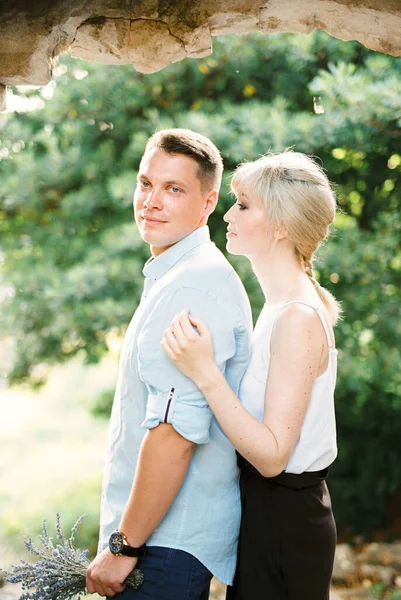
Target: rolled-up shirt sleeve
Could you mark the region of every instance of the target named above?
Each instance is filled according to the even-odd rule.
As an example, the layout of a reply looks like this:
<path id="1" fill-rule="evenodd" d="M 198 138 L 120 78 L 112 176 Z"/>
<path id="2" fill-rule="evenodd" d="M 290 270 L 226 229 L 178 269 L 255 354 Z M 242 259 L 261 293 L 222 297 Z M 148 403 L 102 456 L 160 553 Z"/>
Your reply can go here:
<path id="1" fill-rule="evenodd" d="M 206 444 L 209 439 L 209 430 L 213 416 L 212 412 L 197 386 L 174 366 L 165 353 L 161 345 L 165 329 L 169 327 L 174 316 L 186 308 L 190 308 L 190 313 L 193 317 L 202 319 L 212 333 L 215 362 L 224 373 L 226 362 L 235 355 L 236 348 L 234 320 L 228 307 L 220 305 L 217 300 L 205 293 L 195 289 L 184 287 L 164 295 L 155 305 L 151 313 L 141 329 L 138 339 L 138 368 L 140 377 L 148 389 L 148 397 L 146 413 L 142 426 L 151 429 L 158 426 L 161 422 L 170 423 L 181 436 L 197 444 Z"/>

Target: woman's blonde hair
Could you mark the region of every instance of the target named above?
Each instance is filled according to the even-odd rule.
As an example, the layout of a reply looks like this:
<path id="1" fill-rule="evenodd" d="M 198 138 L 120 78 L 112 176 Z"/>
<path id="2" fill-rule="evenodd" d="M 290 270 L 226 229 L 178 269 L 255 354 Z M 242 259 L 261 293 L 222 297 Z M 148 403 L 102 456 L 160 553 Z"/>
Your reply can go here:
<path id="1" fill-rule="evenodd" d="M 293 243 L 301 265 L 315 287 L 321 299 L 327 308 L 333 324 L 337 322 L 341 312 L 340 305 L 329 291 L 321 286 L 315 278 L 313 268 L 314 255 L 320 244 L 329 235 L 329 228 L 336 215 L 336 200 L 327 177 L 318 163 L 307 155 L 289 149 L 282 153 L 263 156 L 255 161 L 243 163 L 235 171 L 231 181 L 231 189 L 235 192 L 242 191 L 261 200 L 266 210 L 268 220 L 274 225 L 285 228 L 288 233 L 288 237 Z"/>

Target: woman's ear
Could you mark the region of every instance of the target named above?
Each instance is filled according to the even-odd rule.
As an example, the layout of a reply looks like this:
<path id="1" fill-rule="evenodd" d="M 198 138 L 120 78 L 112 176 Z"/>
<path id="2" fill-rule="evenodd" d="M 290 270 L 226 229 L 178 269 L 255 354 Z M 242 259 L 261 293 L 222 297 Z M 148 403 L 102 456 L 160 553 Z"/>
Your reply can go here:
<path id="1" fill-rule="evenodd" d="M 276 226 L 275 230 L 274 235 L 275 240 L 278 241 L 284 239 L 286 239 L 288 236 L 288 230 L 282 225 L 278 225 L 280 226 Z"/>

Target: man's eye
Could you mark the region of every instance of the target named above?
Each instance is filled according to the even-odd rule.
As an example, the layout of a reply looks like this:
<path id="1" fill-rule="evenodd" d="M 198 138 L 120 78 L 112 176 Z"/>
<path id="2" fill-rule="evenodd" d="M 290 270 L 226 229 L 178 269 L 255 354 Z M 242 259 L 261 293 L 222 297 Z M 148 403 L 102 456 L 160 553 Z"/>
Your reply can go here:
<path id="1" fill-rule="evenodd" d="M 170 188 L 173 193 L 177 193 L 181 192 L 180 188 L 179 188 L 175 186 L 171 186 L 171 188 Z"/>
<path id="2" fill-rule="evenodd" d="M 150 183 L 146 181 L 141 181 L 140 183 L 141 187 L 146 188 L 150 187 Z"/>

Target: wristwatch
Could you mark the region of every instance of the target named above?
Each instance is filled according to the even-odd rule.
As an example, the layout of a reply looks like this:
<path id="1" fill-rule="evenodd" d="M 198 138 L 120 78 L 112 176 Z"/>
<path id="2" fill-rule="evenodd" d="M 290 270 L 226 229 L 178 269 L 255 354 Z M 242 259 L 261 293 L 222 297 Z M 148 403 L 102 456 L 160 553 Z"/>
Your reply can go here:
<path id="1" fill-rule="evenodd" d="M 116 556 L 120 556 L 122 555 L 132 557 L 140 557 L 145 555 L 147 550 L 146 543 L 139 547 L 133 547 L 128 545 L 126 536 L 122 533 L 117 530 L 115 530 L 111 535 L 109 539 L 109 548 L 112 554 Z"/>

